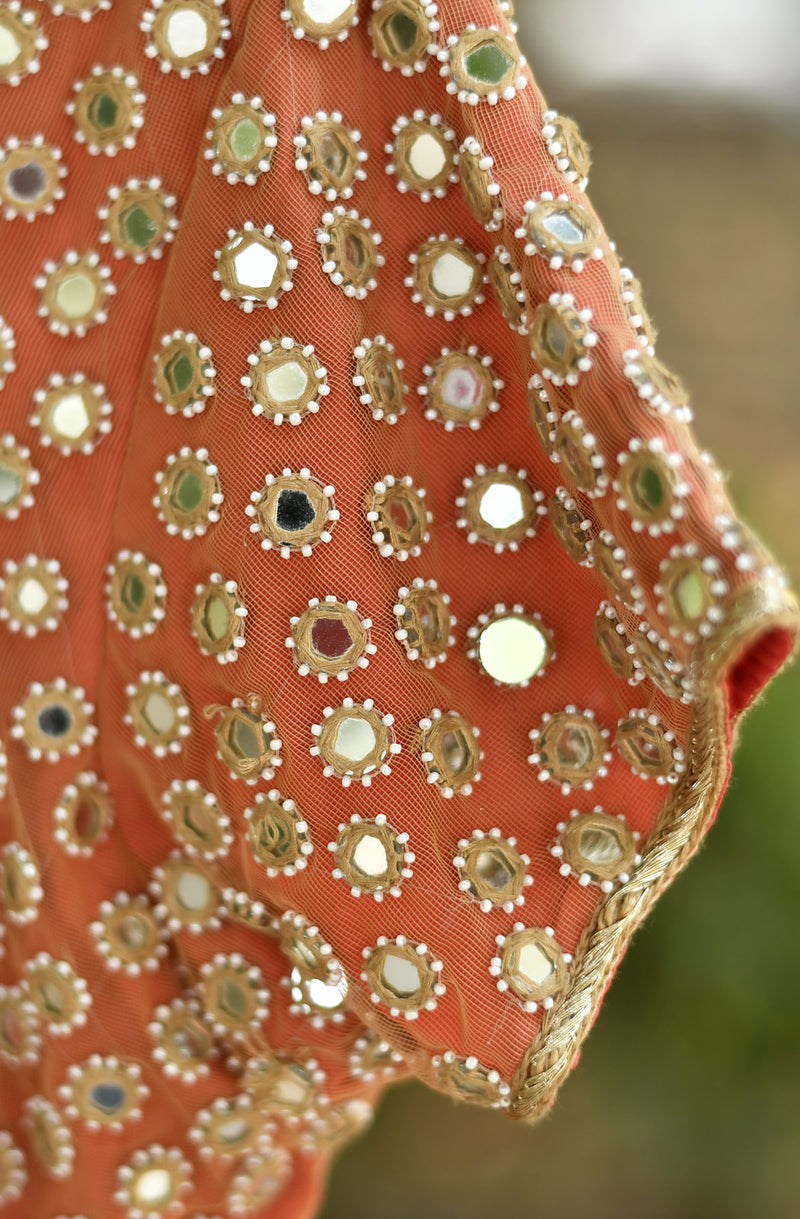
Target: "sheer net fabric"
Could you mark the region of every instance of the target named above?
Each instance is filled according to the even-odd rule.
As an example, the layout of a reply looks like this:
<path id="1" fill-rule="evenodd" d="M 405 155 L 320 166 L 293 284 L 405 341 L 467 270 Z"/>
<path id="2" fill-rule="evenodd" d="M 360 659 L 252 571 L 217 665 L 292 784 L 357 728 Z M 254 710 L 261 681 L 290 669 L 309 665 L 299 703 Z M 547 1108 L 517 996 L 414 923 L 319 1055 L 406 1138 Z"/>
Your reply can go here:
<path id="1" fill-rule="evenodd" d="M 515 44 L 509 5 L 388 1 L 375 6 L 195 0 L 109 6 L 67 1 L 26 14 L 15 2 L 0 8 L 2 234 L 0 512 L 4 649 L 0 693 L 2 881 L 0 1200 L 9 1215 L 313 1215 L 332 1148 L 362 1128 L 383 1085 L 410 1072 L 457 1097 L 529 1120 L 546 1109 L 575 1057 L 635 923 L 696 847 L 723 795 L 734 720 L 789 653 L 797 622 L 778 569 L 735 517 L 711 460 L 694 446 L 684 388 L 659 362 L 640 292 L 585 198 L 588 155 L 574 124 L 546 109 Z"/>

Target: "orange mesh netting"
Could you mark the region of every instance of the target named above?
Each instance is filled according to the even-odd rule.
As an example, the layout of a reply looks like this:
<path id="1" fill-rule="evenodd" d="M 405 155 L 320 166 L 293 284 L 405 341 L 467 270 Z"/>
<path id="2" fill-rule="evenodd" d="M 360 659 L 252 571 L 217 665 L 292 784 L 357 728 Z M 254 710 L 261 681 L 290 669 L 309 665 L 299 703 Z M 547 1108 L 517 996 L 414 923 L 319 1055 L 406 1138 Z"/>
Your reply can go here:
<path id="1" fill-rule="evenodd" d="M 584 197 L 588 155 L 574 126 L 546 108 L 519 54 L 508 4 L 377 0 L 372 10 L 335 0 L 258 1 L 167 0 L 159 5 L 62 0 L 27 13 L 16 2 L 0 6 L 0 179 L 4 274 L 0 290 L 2 611 L 0 823 L 4 959 L 0 963 L 0 1201 L 9 1216 L 313 1215 L 331 1148 L 362 1127 L 384 1082 L 408 1071 L 453 1095 L 530 1119 L 545 1110 L 570 1067 L 634 925 L 699 843 L 726 786 L 733 722 L 791 650 L 796 618 L 778 570 L 734 516 L 712 462 L 696 450 L 683 386 L 658 362 L 641 297 Z"/>

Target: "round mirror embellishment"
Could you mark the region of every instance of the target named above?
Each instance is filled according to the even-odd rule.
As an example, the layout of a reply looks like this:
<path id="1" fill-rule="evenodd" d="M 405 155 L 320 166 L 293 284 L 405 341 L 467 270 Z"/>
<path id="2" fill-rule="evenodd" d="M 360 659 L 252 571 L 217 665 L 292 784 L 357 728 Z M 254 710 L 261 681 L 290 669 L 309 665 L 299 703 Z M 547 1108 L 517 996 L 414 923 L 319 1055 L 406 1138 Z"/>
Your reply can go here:
<path id="1" fill-rule="evenodd" d="M 477 346 L 471 345 L 464 350 L 452 351 L 445 347 L 441 349 L 441 355 L 433 363 L 422 366 L 427 381 L 418 387 L 418 393 L 424 401 L 424 418 L 442 423 L 448 432 L 459 426 L 466 426 L 477 431 L 488 414 L 497 412 L 500 408 L 498 396 L 503 387 L 503 381 L 491 371 L 492 356 L 481 354 Z"/>
<path id="2" fill-rule="evenodd" d="M 606 893 L 610 892 L 619 884 L 628 883 L 633 869 L 642 861 L 637 849 L 639 834 L 629 828 L 622 813 L 613 817 L 597 805 L 591 812 L 582 813 L 575 809 L 570 812 L 569 819 L 558 824 L 558 838 L 550 849 L 553 857 L 558 861 L 561 875 L 575 877 L 581 886 L 596 884 Z"/>
<path id="3" fill-rule="evenodd" d="M 423 1010 L 435 1010 L 438 1000 L 445 992 L 445 987 L 441 980 L 442 962 L 433 958 L 426 944 L 410 940 L 399 934 L 394 940 L 379 936 L 375 947 L 363 949 L 365 967 L 360 976 L 368 985 L 372 1002 L 376 1004 L 382 1003 L 388 1007 L 393 1017 L 403 1016 L 407 1020 L 416 1020 Z"/>
<path id="4" fill-rule="evenodd" d="M 467 541 L 473 544 L 480 541 L 491 545 L 496 553 L 502 553 L 506 548 L 515 552 L 524 539 L 534 537 L 540 517 L 547 514 L 544 492 L 531 488 L 526 470 L 511 471 L 504 463 L 492 469 L 477 464 L 473 475 L 463 478 L 464 494 L 456 498 L 455 504 L 460 513 L 456 523 L 458 527 L 467 530 Z"/>
<path id="5" fill-rule="evenodd" d="M 481 776 L 479 767 L 483 756 L 478 744 L 479 730 L 454 711 L 444 712 L 435 708 L 430 714 L 419 721 L 420 739 L 420 756 L 426 770 L 428 783 L 436 785 L 443 796 L 450 799 L 454 794 L 467 795 L 472 793 L 474 783 L 480 780 Z"/>
<path id="6" fill-rule="evenodd" d="M 458 889 L 480 905 L 481 912 L 486 913 L 496 908 L 511 913 L 525 902 L 524 890 L 534 884 L 534 878 L 526 872 L 530 864 L 529 855 L 519 852 L 515 838 L 503 836 L 499 828 L 494 827 L 487 833 L 479 829 L 473 830 L 471 838 L 458 841 L 458 853 L 452 861 L 459 875 Z"/>
<path id="7" fill-rule="evenodd" d="M 500 602 L 490 614 L 479 614 L 478 622 L 467 630 L 467 635 L 470 645 L 467 656 L 477 662 L 480 669 L 498 685 L 525 688 L 534 677 L 540 677 L 555 657 L 552 633 L 538 614 L 528 612 L 521 604 L 508 608 Z"/>
<path id="8" fill-rule="evenodd" d="M 457 621 L 450 608 L 450 597 L 439 590 L 436 581 L 416 577 L 409 587 L 401 587 L 398 591 L 398 600 L 392 610 L 399 624 L 394 636 L 402 643 L 409 661 L 421 660 L 427 669 L 446 660 L 447 648 L 456 644 L 453 629 Z"/>
<path id="9" fill-rule="evenodd" d="M 286 640 L 286 646 L 292 649 L 300 676 L 314 673 L 322 684 L 334 675 L 340 681 L 346 680 L 351 671 L 366 668 L 377 649 L 370 639 L 371 620 L 360 615 L 356 601 L 341 602 L 331 594 L 322 601 L 318 598 L 311 599 L 302 615 L 291 617 L 291 634 Z"/>
<path id="10" fill-rule="evenodd" d="M 532 729 L 528 734 L 534 749 L 527 761 L 539 768 L 539 778 L 544 781 L 550 779 L 560 784 L 563 795 L 567 794 L 574 788 L 579 787 L 590 791 L 595 780 L 606 776 L 613 756 L 607 747 L 609 730 L 598 726 L 593 710 L 580 711 L 573 705 L 568 705 L 562 712 L 544 713 L 540 727 Z"/>
<path id="11" fill-rule="evenodd" d="M 524 1011 L 533 1013 L 541 1006 L 546 1009 L 552 1008 L 556 997 L 564 988 L 567 978 L 567 966 L 572 959 L 570 954 L 563 952 L 556 941 L 553 927 L 529 928 L 517 921 L 509 934 L 495 937 L 500 954 L 491 959 L 489 974 L 496 978 L 497 989 L 518 1002 Z"/>
<path id="12" fill-rule="evenodd" d="M 407 846 L 410 835 L 396 831 L 389 823 L 385 814 L 379 813 L 371 822 L 353 814 L 348 822 L 339 824 L 336 841 L 328 844 L 328 849 L 333 853 L 336 865 L 331 872 L 333 876 L 349 884 L 352 895 L 358 897 L 365 893 L 370 894 L 377 901 L 382 901 L 385 894 L 400 898 L 403 880 L 410 879 L 415 855 Z"/>
<path id="13" fill-rule="evenodd" d="M 381 715 L 370 698 L 358 704 L 347 697 L 339 708 L 326 707 L 323 712 L 323 723 L 312 725 L 311 732 L 315 741 L 310 750 L 312 756 L 319 756 L 324 764 L 323 775 L 339 777 L 345 788 L 355 780 L 369 787 L 375 774 L 389 775 L 391 771 L 390 759 L 402 749 L 396 741 L 393 728 L 394 718 L 390 714 Z"/>
<path id="14" fill-rule="evenodd" d="M 478 28 L 471 22 L 460 35 L 449 35 L 446 47 L 436 53 L 442 65 L 440 74 L 448 78 L 446 87 L 448 92 L 457 95 L 459 102 L 476 106 L 482 101 L 494 106 L 501 100 L 511 100 L 528 82 L 523 70 L 526 63 L 511 34 L 503 33 L 496 27 Z"/>

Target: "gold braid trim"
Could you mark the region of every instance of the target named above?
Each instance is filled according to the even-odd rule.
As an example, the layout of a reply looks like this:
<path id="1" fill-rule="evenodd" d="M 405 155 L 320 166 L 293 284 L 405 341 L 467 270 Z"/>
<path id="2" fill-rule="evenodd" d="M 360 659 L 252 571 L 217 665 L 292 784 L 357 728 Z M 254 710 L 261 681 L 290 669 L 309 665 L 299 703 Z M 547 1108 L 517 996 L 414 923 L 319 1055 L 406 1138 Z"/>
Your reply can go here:
<path id="1" fill-rule="evenodd" d="M 728 758 L 726 697 L 721 682 L 724 671 L 769 631 L 782 627 L 797 632 L 798 606 L 781 590 L 766 582 L 748 591 L 731 606 L 727 633 L 699 652 L 695 664 L 708 692 L 699 696 L 690 725 L 687 767 L 642 852 L 642 859 L 629 881 L 603 900 L 577 946 L 569 984 L 560 1002 L 545 1014 L 539 1034 L 526 1053 L 513 1081 L 510 1116 L 532 1123 L 547 1112 L 595 1018 L 606 989 L 633 932 L 661 894 L 697 850 L 725 788 Z"/>

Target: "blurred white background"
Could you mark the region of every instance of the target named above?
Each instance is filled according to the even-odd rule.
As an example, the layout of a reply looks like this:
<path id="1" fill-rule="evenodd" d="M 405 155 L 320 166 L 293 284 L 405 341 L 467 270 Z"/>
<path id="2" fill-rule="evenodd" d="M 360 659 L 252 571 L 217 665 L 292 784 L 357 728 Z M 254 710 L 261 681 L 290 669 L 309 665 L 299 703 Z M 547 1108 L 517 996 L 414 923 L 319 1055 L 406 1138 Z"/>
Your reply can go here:
<path id="1" fill-rule="evenodd" d="M 558 84 L 559 94 L 572 96 L 601 89 L 647 89 L 692 95 L 711 93 L 726 101 L 748 106 L 763 105 L 790 113 L 800 113 L 800 0 L 559 0 L 546 4 L 538 0 L 516 0 L 522 41 L 537 76 Z"/>

